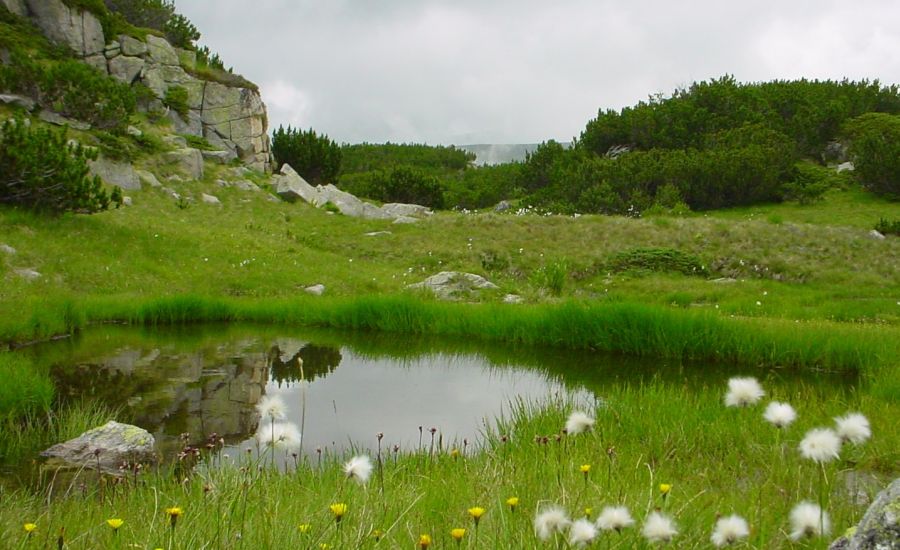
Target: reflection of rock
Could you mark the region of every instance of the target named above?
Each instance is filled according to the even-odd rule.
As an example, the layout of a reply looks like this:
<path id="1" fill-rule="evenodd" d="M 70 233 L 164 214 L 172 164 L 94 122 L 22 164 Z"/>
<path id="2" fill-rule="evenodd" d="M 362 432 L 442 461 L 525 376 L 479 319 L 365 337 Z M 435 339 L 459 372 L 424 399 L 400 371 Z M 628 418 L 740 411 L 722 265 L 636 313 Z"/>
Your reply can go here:
<path id="1" fill-rule="evenodd" d="M 110 474 L 121 474 L 120 468 L 123 464 L 152 463 L 156 460 L 153 436 L 145 430 L 136 426 L 111 421 L 103 426 L 89 430 L 76 438 L 53 446 L 41 453 L 41 456 L 48 458 L 47 466 L 77 469 L 97 469 Z"/>
<path id="2" fill-rule="evenodd" d="M 342 357 L 339 348 L 309 344 L 304 345 L 292 355 L 286 356 L 277 343 L 271 349 L 269 353 L 272 380 L 280 385 L 301 381 L 301 372 L 297 363 L 297 357 L 301 358 L 303 362 L 302 379 L 309 382 L 318 377 L 326 376 L 335 370 L 340 364 Z"/>

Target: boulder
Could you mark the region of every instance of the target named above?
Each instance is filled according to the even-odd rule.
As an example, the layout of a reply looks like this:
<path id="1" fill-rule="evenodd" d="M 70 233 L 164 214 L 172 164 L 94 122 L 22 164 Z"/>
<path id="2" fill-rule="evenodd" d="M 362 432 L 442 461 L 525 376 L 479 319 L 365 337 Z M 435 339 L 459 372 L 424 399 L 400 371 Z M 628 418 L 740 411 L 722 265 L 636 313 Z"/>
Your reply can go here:
<path id="1" fill-rule="evenodd" d="M 14 273 L 25 280 L 32 281 L 36 280 L 42 277 L 42 274 L 33 269 L 29 268 L 20 268 L 14 270 Z"/>
<path id="2" fill-rule="evenodd" d="M 869 231 L 868 236 L 873 239 L 878 240 L 883 240 L 886 238 L 885 235 L 874 229 Z"/>
<path id="3" fill-rule="evenodd" d="M 320 296 L 324 294 L 326 287 L 322 284 L 317 284 L 304 288 L 305 292 L 313 295 Z"/>
<path id="4" fill-rule="evenodd" d="M 227 164 L 236 158 L 237 158 L 234 152 L 228 151 L 206 150 L 201 150 L 201 153 L 204 159 L 219 164 L 223 165 Z"/>
<path id="5" fill-rule="evenodd" d="M 108 62 L 109 72 L 110 75 L 128 84 L 132 84 L 140 75 L 143 69 L 145 64 L 144 60 L 138 57 L 124 56 L 124 55 L 113 58 Z"/>
<path id="6" fill-rule="evenodd" d="M 837 173 L 840 173 L 846 171 L 854 171 L 855 168 L 853 163 L 848 161 L 849 162 L 844 162 L 837 165 L 836 169 Z"/>
<path id="7" fill-rule="evenodd" d="M 143 170 L 135 170 L 140 182 L 156 188 L 161 187 L 161 184 L 153 173 Z"/>
<path id="8" fill-rule="evenodd" d="M 13 247 L 7 244 L 3 243 L 4 244 L 0 244 L 0 252 L 3 252 L 4 254 L 11 255 L 15 255 L 18 251 Z"/>
<path id="9" fill-rule="evenodd" d="M 24 0 L 0 0 L 5 7 L 12 13 L 21 17 L 28 17 L 27 8 L 25 4 Z"/>
<path id="10" fill-rule="evenodd" d="M 276 194 L 284 200 L 290 202 L 295 202 L 299 199 L 317 206 L 318 191 L 308 183 L 298 174 L 293 169 L 290 165 L 284 164 L 280 173 L 273 176 L 272 183 Z"/>
<path id="11" fill-rule="evenodd" d="M 45 110 L 41 110 L 38 116 L 42 121 L 59 126 L 67 126 L 75 130 L 86 131 L 90 129 L 92 125 L 81 121 L 70 119 L 52 111 Z"/>
<path id="12" fill-rule="evenodd" d="M 187 119 L 183 118 L 180 113 L 170 110 L 167 114 L 167 118 L 171 121 L 173 130 L 177 133 L 183 135 L 188 135 L 201 137 L 203 133 L 203 128 L 201 118 L 197 111 L 191 110 L 187 111 Z"/>
<path id="13" fill-rule="evenodd" d="M 97 160 L 88 162 L 91 174 L 100 177 L 105 183 L 117 186 L 125 190 L 141 190 L 141 182 L 139 177 L 132 165 L 126 162 L 120 162 L 99 156 Z"/>
<path id="14" fill-rule="evenodd" d="M 504 212 L 510 209 L 511 208 L 511 204 L 510 202 L 506 200 L 502 200 L 494 207 L 494 211 L 500 213 L 500 212 Z"/>
<path id="15" fill-rule="evenodd" d="M 133 202 L 132 197 L 128 196 L 124 196 L 122 199 L 122 205 L 128 207 L 132 206 Z"/>
<path id="16" fill-rule="evenodd" d="M 17 106 L 29 111 L 33 110 L 36 104 L 34 100 L 30 98 L 13 94 L 0 94 L 0 102 L 10 105 Z"/>
<path id="17" fill-rule="evenodd" d="M 138 128 L 132 125 L 128 125 L 125 130 L 128 135 L 139 138 L 143 136 L 143 132 Z"/>
<path id="18" fill-rule="evenodd" d="M 481 276 L 469 273 L 448 271 L 439 273 L 428 278 L 422 282 L 408 285 L 410 289 L 425 289 L 432 292 L 441 299 L 455 299 L 466 296 L 481 290 L 495 290 L 500 288 Z"/>
<path id="19" fill-rule="evenodd" d="M 506 294 L 503 298 L 503 303 L 508 304 L 520 304 L 524 302 L 524 299 L 520 295 L 512 294 Z"/>
<path id="20" fill-rule="evenodd" d="M 157 457 L 154 449 L 155 441 L 153 436 L 145 430 L 136 426 L 110 421 L 105 425 L 88 431 L 73 439 L 53 446 L 42 452 L 40 455 L 48 459 L 47 466 L 54 467 L 80 469 L 99 469 L 103 472 L 114 475 L 121 474 L 120 465 L 127 463 L 155 463 Z"/>
<path id="21" fill-rule="evenodd" d="M 318 195 L 316 202 L 316 206 L 324 206 L 329 203 L 336 207 L 341 213 L 347 216 L 368 219 L 389 219 L 393 216 L 391 216 L 379 208 L 369 203 L 363 201 L 351 194 L 343 191 L 331 184 L 317 187 Z"/>
<path id="22" fill-rule="evenodd" d="M 392 203 L 382 205 L 381 209 L 391 217 L 398 217 L 402 216 L 413 217 L 421 217 L 433 214 L 433 212 L 427 207 L 414 204 Z"/>
<path id="23" fill-rule="evenodd" d="M 167 162 L 175 164 L 179 170 L 183 172 L 193 180 L 202 180 L 204 173 L 203 157 L 200 151 L 193 148 L 185 147 L 164 154 L 164 158 Z"/>
<path id="24" fill-rule="evenodd" d="M 393 224 L 411 224 L 418 223 L 421 219 L 407 216 L 400 216 L 393 220 Z"/>
<path id="25" fill-rule="evenodd" d="M 122 55 L 129 56 L 133 56 L 137 57 L 146 55 L 148 52 L 148 47 L 146 43 L 130 36 L 124 35 L 119 35 L 119 41 Z"/>
<path id="26" fill-rule="evenodd" d="M 833 542 L 829 550 L 889 550 L 900 549 L 900 478 L 893 481 L 888 487 L 879 493 L 874 502 L 868 509 L 857 526 L 851 529 L 842 537 Z"/>
<path id="27" fill-rule="evenodd" d="M 78 56 L 85 57 L 97 54 L 102 54 L 105 46 L 105 41 L 101 24 L 95 15 L 79 8 L 70 8 L 60 0 L 25 0 L 32 19 L 46 36 L 52 41 L 69 46 Z"/>
<path id="28" fill-rule="evenodd" d="M 253 192 L 257 192 L 261 189 L 255 184 L 247 180 L 239 180 L 234 182 L 233 181 L 233 186 L 242 191 Z"/>
<path id="29" fill-rule="evenodd" d="M 201 201 L 206 204 L 216 205 L 220 205 L 221 201 L 215 196 L 203 193 L 201 195 Z"/>
<path id="30" fill-rule="evenodd" d="M 121 55 L 121 46 L 119 42 L 115 40 L 113 40 L 106 45 L 103 53 L 106 59 L 111 59 Z"/>
<path id="31" fill-rule="evenodd" d="M 389 231 L 375 231 L 373 232 L 368 232 L 363 235 L 365 236 L 374 237 L 376 236 L 389 235 L 393 234 Z"/>
<path id="32" fill-rule="evenodd" d="M 847 144 L 834 140 L 828 142 L 822 154 L 823 161 L 842 163 L 849 161 L 849 149 Z"/>
<path id="33" fill-rule="evenodd" d="M 141 73 L 141 79 L 144 84 L 153 91 L 157 98 L 163 99 L 169 88 L 177 86 L 184 88 L 187 92 L 187 106 L 194 111 L 199 111 L 203 104 L 205 83 L 193 77 L 184 71 L 179 65 L 165 65 L 153 63 L 146 63 Z"/>
<path id="34" fill-rule="evenodd" d="M 187 141 L 184 137 L 176 135 L 169 134 L 162 137 L 163 142 L 172 147 L 181 148 L 187 147 Z"/>
<path id="35" fill-rule="evenodd" d="M 85 57 L 83 61 L 105 75 L 108 74 L 108 70 L 107 59 L 105 55 L 101 53 Z"/>
<path id="36" fill-rule="evenodd" d="M 146 43 L 150 60 L 155 63 L 162 65 L 179 65 L 178 55 L 173 47 L 166 39 L 150 34 L 146 36 Z"/>

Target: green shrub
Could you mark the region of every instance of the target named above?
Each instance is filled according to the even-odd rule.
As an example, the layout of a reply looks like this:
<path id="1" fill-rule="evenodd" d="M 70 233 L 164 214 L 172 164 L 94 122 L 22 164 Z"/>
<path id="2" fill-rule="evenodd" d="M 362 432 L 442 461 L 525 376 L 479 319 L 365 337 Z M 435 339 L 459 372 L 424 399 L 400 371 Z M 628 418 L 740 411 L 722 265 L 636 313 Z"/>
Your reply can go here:
<path id="1" fill-rule="evenodd" d="M 608 262 L 608 268 L 613 271 L 660 272 L 675 272 L 690 275 L 704 276 L 708 274 L 706 268 L 696 256 L 671 248 L 660 248 L 643 247 L 627 250 L 613 255 Z"/>
<path id="2" fill-rule="evenodd" d="M 181 86 L 172 86 L 166 90 L 163 100 L 163 104 L 177 113 L 183 121 L 187 122 L 190 109 L 188 104 L 189 96 L 187 89 Z"/>
<path id="3" fill-rule="evenodd" d="M 90 178 L 86 160 L 95 158 L 97 153 L 67 142 L 65 129 L 54 131 L 44 128 L 31 129 L 23 119 L 12 119 L 5 122 L 0 132 L 0 202 L 15 205 L 20 205 L 51 213 L 70 212 L 91 213 L 107 209 L 111 198 L 103 189 L 99 177 Z"/>
<path id="4" fill-rule="evenodd" d="M 889 221 L 887 219 L 881 218 L 874 228 L 875 230 L 884 235 L 893 235 L 900 236 L 900 219 Z"/>
<path id="5" fill-rule="evenodd" d="M 850 154 L 854 163 L 854 173 L 863 186 L 877 194 L 883 195 L 889 198 L 900 199 L 900 115 L 891 115 L 883 113 L 868 113 L 847 122 L 843 129 L 850 139 Z"/>
<path id="6" fill-rule="evenodd" d="M 815 164 L 811 162 L 800 162 L 795 165 L 796 176 L 793 181 L 785 183 L 782 187 L 783 197 L 788 200 L 794 200 L 804 205 L 812 204 L 820 200 L 826 191 L 832 188 L 840 188 L 845 187 L 848 179 L 844 172 L 838 173 L 833 169 Z"/>
<path id="7" fill-rule="evenodd" d="M 124 127 L 135 108 L 135 96 L 130 86 L 103 74 L 82 62 L 73 60 L 68 60 L 54 64 L 44 73 L 41 85 L 41 104 L 52 106 L 54 111 L 66 116 L 87 122 L 100 129 L 117 130 Z"/>
<path id="8" fill-rule="evenodd" d="M 443 208 L 445 203 L 442 189 L 437 177 L 430 175 L 423 171 L 409 166 L 398 166 L 386 172 L 379 171 L 372 174 L 370 184 L 370 197 L 385 202 L 409 203 L 422 205 L 437 209 Z"/>
<path id="9" fill-rule="evenodd" d="M 279 169 L 285 164 L 289 164 L 294 170 L 312 184 L 334 182 L 340 170 L 342 155 L 341 148 L 325 135 L 318 135 L 312 128 L 306 131 L 294 129 L 289 125 L 286 130 L 280 125 L 273 135 L 272 146 L 272 152 Z"/>
<path id="10" fill-rule="evenodd" d="M 201 34 L 191 21 L 181 14 L 174 13 L 166 23 L 163 30 L 168 41 L 174 46 L 186 49 L 193 49 L 196 41 L 200 39 Z"/>
<path id="11" fill-rule="evenodd" d="M 540 288 L 548 291 L 551 295 L 560 296 L 564 289 L 568 276 L 569 268 L 568 264 L 565 260 L 561 260 L 548 263 L 534 271 L 531 276 L 531 282 Z"/>

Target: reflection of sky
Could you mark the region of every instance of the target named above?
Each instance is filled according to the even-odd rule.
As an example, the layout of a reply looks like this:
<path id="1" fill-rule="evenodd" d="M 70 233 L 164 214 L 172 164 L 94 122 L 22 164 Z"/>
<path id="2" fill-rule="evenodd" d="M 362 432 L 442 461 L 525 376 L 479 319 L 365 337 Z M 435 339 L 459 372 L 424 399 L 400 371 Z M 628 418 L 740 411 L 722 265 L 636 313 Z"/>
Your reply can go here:
<path id="1" fill-rule="evenodd" d="M 502 413 L 508 412 L 510 401 L 520 399 L 533 403 L 567 390 L 538 371 L 512 367 L 503 368 L 489 367 L 479 357 L 435 354 L 413 359 L 369 359 L 361 357 L 344 347 L 340 366 L 328 376 L 314 380 L 306 389 L 306 414 L 303 453 L 315 452 L 315 447 L 343 449 L 350 446 L 375 448 L 377 432 L 384 432 L 383 450 L 398 442 L 405 449 L 415 448 L 418 443 L 420 425 L 424 429 L 423 446 L 430 442 L 429 428 L 434 427 L 443 435 L 445 445 L 468 438 L 471 443 L 477 441 L 485 422 L 492 423 Z M 300 384 L 278 387 L 270 382 L 267 394 L 281 396 L 288 405 L 288 421 L 300 425 L 303 394 Z M 589 399 L 587 392 L 578 392 L 574 398 Z"/>

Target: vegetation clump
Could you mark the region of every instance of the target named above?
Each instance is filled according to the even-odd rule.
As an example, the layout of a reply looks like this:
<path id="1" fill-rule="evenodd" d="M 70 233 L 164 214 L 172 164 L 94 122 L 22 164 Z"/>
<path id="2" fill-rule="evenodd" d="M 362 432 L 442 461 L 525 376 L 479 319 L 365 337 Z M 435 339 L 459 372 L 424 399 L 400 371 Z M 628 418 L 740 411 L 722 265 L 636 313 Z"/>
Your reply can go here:
<path id="1" fill-rule="evenodd" d="M 697 256 L 672 248 L 639 247 L 614 254 L 608 264 L 611 270 L 620 272 L 627 271 L 650 273 L 654 272 L 659 273 L 671 272 L 694 276 L 707 276 L 708 272 L 705 266 Z"/>
<path id="2" fill-rule="evenodd" d="M 305 130 L 295 129 L 290 126 L 286 128 L 281 126 L 273 133 L 272 146 L 272 152 L 279 170 L 285 163 L 289 165 L 299 174 L 312 184 L 329 183 L 334 182 L 340 170 L 342 159 L 342 152 L 337 143 L 329 139 L 327 135 L 319 135 L 313 129 Z"/>
<path id="3" fill-rule="evenodd" d="M 863 186 L 875 193 L 893 200 L 900 200 L 900 114 L 868 113 L 847 122 L 845 129 L 851 140 L 850 153 L 854 161 L 854 171 Z"/>

